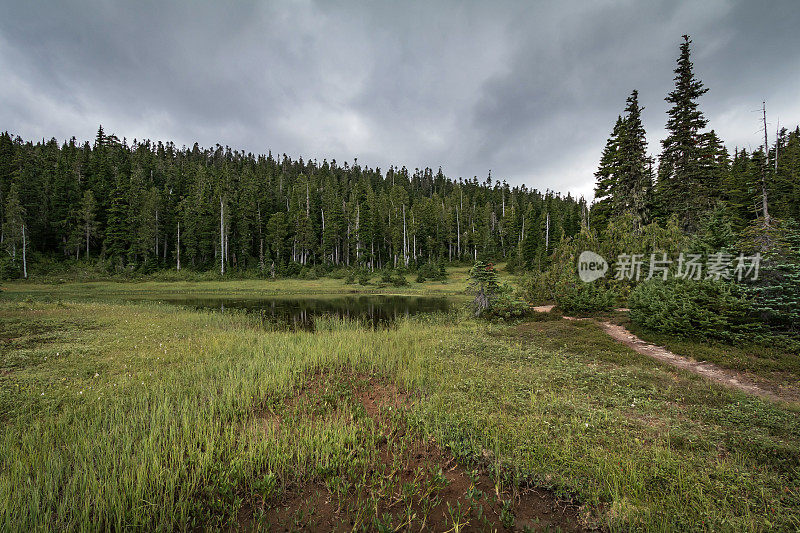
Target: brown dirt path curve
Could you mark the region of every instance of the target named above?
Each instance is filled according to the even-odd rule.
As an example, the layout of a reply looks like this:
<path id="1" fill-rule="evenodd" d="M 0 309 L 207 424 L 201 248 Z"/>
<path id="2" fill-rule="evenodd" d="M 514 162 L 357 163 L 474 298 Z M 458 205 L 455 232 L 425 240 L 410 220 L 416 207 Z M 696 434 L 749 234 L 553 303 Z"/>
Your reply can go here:
<path id="1" fill-rule="evenodd" d="M 623 326 L 606 321 L 600 321 L 589 318 L 562 317 L 567 320 L 593 320 L 612 338 L 639 353 L 675 367 L 701 376 L 712 381 L 748 394 L 775 401 L 796 404 L 800 400 L 797 396 L 796 391 L 770 390 L 759 384 L 742 372 L 724 368 L 709 362 L 699 362 L 687 357 L 676 354 L 663 347 L 646 342 L 630 332 Z M 550 312 L 555 306 L 547 305 L 532 308 L 538 312 Z"/>

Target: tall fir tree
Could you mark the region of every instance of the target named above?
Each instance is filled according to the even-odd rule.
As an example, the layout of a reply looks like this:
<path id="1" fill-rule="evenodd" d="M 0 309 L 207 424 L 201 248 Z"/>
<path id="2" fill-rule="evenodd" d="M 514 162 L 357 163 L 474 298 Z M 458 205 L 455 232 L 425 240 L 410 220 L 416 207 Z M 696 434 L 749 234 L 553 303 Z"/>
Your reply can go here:
<path id="1" fill-rule="evenodd" d="M 664 100 L 673 105 L 668 111 L 667 136 L 662 142 L 662 152 L 659 159 L 657 193 L 658 211 L 662 218 L 674 213 L 678 215 L 683 228 L 688 231 L 696 229 L 703 211 L 713 203 L 715 193 L 706 181 L 712 179 L 702 162 L 702 158 L 707 154 L 705 137 L 703 131 L 708 122 L 698 105 L 698 99 L 708 91 L 700 80 L 695 77 L 690 50 L 692 42 L 688 35 L 684 35 L 675 72 L 675 87 Z"/>
<path id="2" fill-rule="evenodd" d="M 607 225 L 609 220 L 613 215 L 614 192 L 617 180 L 620 135 L 623 128 L 623 118 L 619 115 L 603 150 L 598 169 L 594 174 L 596 181 L 594 193 L 595 201 L 592 207 L 590 224 L 597 230 L 603 230 Z"/>
<path id="3" fill-rule="evenodd" d="M 652 169 L 652 160 L 647 153 L 647 145 L 646 136 L 641 117 L 642 108 L 638 100 L 638 91 L 634 90 L 627 99 L 624 116 L 618 117 L 611 135 L 602 154 L 599 168 L 596 172 L 595 203 L 592 213 L 594 228 L 601 231 L 606 227 L 610 218 L 630 214 L 633 219 L 636 231 L 645 224 L 649 215 L 653 182 Z"/>
<path id="4" fill-rule="evenodd" d="M 638 97 L 638 91 L 634 90 L 626 101 L 625 115 L 620 133 L 617 161 L 618 169 L 616 180 L 613 189 L 613 213 L 618 216 L 627 213 L 632 215 L 637 231 L 647 221 L 650 204 L 650 197 L 652 186 L 652 161 L 647 152 L 646 134 L 641 119 L 641 113 L 643 109 L 639 104 Z"/>

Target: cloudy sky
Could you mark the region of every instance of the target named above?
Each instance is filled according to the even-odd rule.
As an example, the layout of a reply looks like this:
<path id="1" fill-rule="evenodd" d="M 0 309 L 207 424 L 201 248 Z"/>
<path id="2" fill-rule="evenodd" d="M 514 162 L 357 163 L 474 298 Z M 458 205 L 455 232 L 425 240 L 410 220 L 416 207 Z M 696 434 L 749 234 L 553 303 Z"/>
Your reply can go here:
<path id="1" fill-rule="evenodd" d="M 0 128 L 28 139 L 92 139 L 99 123 L 122 138 L 172 140 L 179 144 L 228 145 L 236 149 L 352 161 L 371 166 L 442 167 L 450 177 L 492 176 L 512 183 L 590 196 L 596 164 L 614 121 L 632 88 L 639 90 L 651 152 L 657 153 L 666 118 L 664 97 L 671 87 L 681 34 L 691 34 L 696 73 L 710 90 L 700 102 L 713 127 L 730 147 L 759 145 L 760 102 L 766 99 L 771 131 L 777 122 L 793 126 L 800 121 L 800 2 L 689 1 L 415 2 L 82 2 L 62 3 L 0 0 Z"/>

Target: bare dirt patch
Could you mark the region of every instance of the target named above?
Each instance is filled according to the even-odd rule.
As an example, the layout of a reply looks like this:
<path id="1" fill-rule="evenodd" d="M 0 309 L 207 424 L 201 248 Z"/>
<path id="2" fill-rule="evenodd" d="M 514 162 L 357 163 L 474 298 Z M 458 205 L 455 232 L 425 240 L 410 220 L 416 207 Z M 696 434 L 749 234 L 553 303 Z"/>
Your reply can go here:
<path id="1" fill-rule="evenodd" d="M 318 373 L 311 377 L 287 403 L 287 410 L 318 417 L 316 421 L 335 415 L 335 411 L 362 413 L 364 418 L 353 416 L 353 424 L 369 428 L 362 441 L 363 449 L 354 451 L 354 461 L 353 482 L 342 487 L 341 479 L 348 476 L 340 473 L 326 480 L 317 476 L 301 484 L 288 487 L 276 500 L 264 504 L 259 522 L 276 531 L 348 531 L 365 528 L 370 531 L 537 531 L 544 530 L 583 531 L 577 506 L 570 502 L 561 501 L 550 491 L 529 486 L 520 486 L 488 476 L 488 464 L 466 468 L 436 442 L 410 426 L 405 415 L 418 398 L 384 378 L 350 373 Z M 291 425 L 271 416 L 263 421 L 272 428 L 287 428 Z M 252 523 L 254 514 L 250 509 L 249 518 L 239 524 Z"/>
<path id="2" fill-rule="evenodd" d="M 795 391 L 787 389 L 771 390 L 770 386 L 764 383 L 756 383 L 755 378 L 742 372 L 723 368 L 708 362 L 699 362 L 689 358 L 678 355 L 660 346 L 648 343 L 631 333 L 623 326 L 605 321 L 598 323 L 608 335 L 639 353 L 681 369 L 689 371 L 712 381 L 743 392 L 775 401 L 795 402 L 800 400 L 800 395 Z"/>

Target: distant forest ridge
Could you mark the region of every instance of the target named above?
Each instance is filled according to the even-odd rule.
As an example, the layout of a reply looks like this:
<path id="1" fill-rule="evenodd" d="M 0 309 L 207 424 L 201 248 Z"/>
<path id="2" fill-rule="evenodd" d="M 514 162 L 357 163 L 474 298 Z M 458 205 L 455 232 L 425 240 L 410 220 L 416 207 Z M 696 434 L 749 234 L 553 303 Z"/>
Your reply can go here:
<path id="1" fill-rule="evenodd" d="M 353 165 L 245 153 L 217 145 L 212 149 L 177 147 L 171 143 L 134 142 L 131 146 L 99 128 L 94 142 L 28 142 L 7 133 L 0 134 L 0 191 L 4 238 L 17 240 L 17 218 L 25 223 L 28 250 L 65 258 L 98 257 L 122 269 L 144 266 L 251 269 L 291 263 L 360 266 L 372 269 L 430 262 L 507 258 L 522 249 L 526 260 L 533 262 L 545 257 L 555 243 L 578 232 L 589 215 L 585 200 L 487 179 L 450 180 L 441 170 L 390 168 L 386 171 Z"/>

